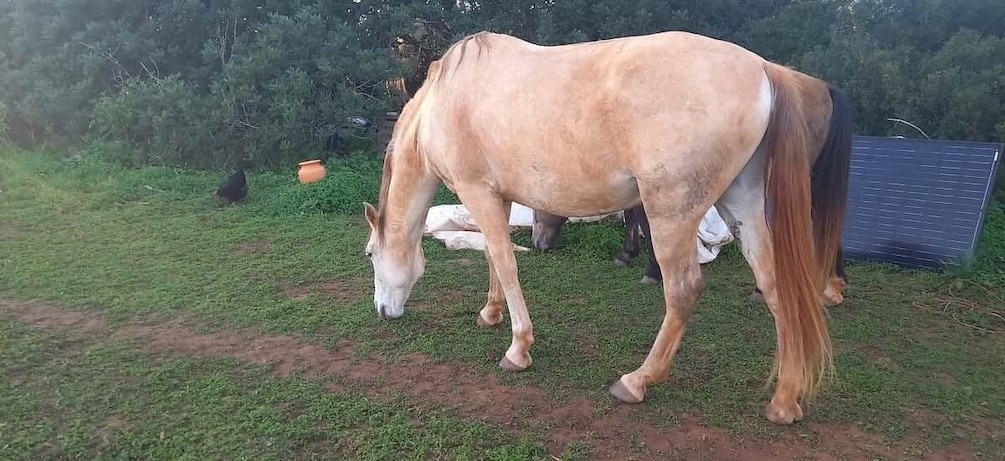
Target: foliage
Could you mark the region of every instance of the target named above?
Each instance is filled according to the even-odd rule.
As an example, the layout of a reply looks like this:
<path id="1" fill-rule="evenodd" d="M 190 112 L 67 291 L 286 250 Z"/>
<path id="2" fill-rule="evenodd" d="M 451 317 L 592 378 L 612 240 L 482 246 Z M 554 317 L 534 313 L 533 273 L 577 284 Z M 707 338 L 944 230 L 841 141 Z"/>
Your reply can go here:
<path id="1" fill-rule="evenodd" d="M 855 102 L 859 134 L 919 136 L 912 129 L 886 120 L 893 117 L 910 120 L 935 138 L 979 141 L 1005 140 L 1005 3 L 995 0 L 787 0 L 772 2 L 674 0 L 641 0 L 628 6 L 616 0 L 518 0 L 510 2 L 458 2 L 443 0 L 328 2 L 315 0 L 13 0 L 0 3 L 0 103 L 7 105 L 8 134 L 19 143 L 30 144 L 56 138 L 102 138 L 128 144 L 136 153 L 131 163 L 224 167 L 243 157 L 258 165 L 280 165 L 314 156 L 331 133 L 347 130 L 347 116 L 362 115 L 374 121 L 379 113 L 400 104 L 383 82 L 403 72 L 408 90 L 415 91 L 427 65 L 454 40 L 480 29 L 504 32 L 543 44 L 559 44 L 676 29 L 696 32 L 739 43 L 768 58 L 803 69 L 847 89 Z M 399 38 L 411 55 L 394 55 Z"/>
<path id="2" fill-rule="evenodd" d="M 328 173 L 325 178 L 315 182 L 288 188 L 269 197 L 267 210 L 273 214 L 284 215 L 302 213 L 320 213 L 357 214 L 362 212 L 362 202 L 376 203 L 380 176 L 344 169 Z"/>
<path id="3" fill-rule="evenodd" d="M 314 183 L 303 184 L 287 181 L 269 195 L 264 206 L 266 213 L 273 215 L 312 214 L 361 214 L 363 210 L 362 203 L 367 202 L 377 205 L 382 163 L 368 153 L 358 153 L 326 165 L 327 173 L 325 177 Z M 434 205 L 460 203 L 459 199 L 442 185 L 433 200 Z"/>
<path id="4" fill-rule="evenodd" d="M 7 107 L 0 101 L 0 141 L 3 141 L 7 139 L 7 130 L 6 119 Z"/>
<path id="5" fill-rule="evenodd" d="M 222 125 L 214 119 L 213 100 L 199 95 L 193 86 L 176 76 L 163 78 L 132 79 L 124 83 L 120 91 L 101 99 L 96 106 L 94 116 L 99 136 L 131 146 L 137 154 L 130 159 L 135 165 L 152 164 L 201 164 L 200 159 L 226 155 Z"/>
<path id="6" fill-rule="evenodd" d="M 1005 293 L 1005 201 L 994 201 L 990 205 L 974 263 L 966 275 L 985 286 L 997 287 L 1000 292 Z"/>

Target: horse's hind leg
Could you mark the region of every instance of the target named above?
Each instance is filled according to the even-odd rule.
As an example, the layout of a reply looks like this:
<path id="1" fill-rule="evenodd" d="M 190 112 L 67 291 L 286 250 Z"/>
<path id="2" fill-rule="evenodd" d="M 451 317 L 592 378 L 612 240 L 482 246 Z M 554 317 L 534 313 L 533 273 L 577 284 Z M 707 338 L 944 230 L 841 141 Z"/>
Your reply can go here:
<path id="1" fill-rule="evenodd" d="M 637 215 L 641 209 L 641 205 L 623 211 L 625 224 L 623 236 L 623 250 L 615 257 L 614 264 L 620 267 L 628 267 L 640 252 L 640 230 Z"/>
<path id="2" fill-rule="evenodd" d="M 774 317 L 778 341 L 787 334 L 778 314 L 779 305 L 773 259 L 773 251 L 764 210 L 765 200 L 763 178 L 754 172 L 761 170 L 762 166 L 753 160 L 727 190 L 716 205 L 740 244 L 743 255 L 754 274 L 757 286 Z M 793 371 L 783 366 L 778 369 L 778 384 L 765 416 L 771 421 L 780 424 L 788 424 L 802 419 L 803 413 L 798 401 L 801 390 L 801 380 Z M 789 363 L 783 355 L 788 352 L 779 341 L 776 345 L 778 352 L 777 364 Z"/>
<path id="3" fill-rule="evenodd" d="M 699 206 L 684 216 L 663 211 L 648 217 L 657 231 L 650 235 L 650 245 L 664 274 L 663 287 L 666 305 L 666 313 L 655 341 L 643 364 L 633 372 L 623 375 L 609 390 L 618 399 L 632 404 L 644 401 L 647 385 L 665 381 L 669 377 L 672 360 L 680 344 L 685 328 L 691 317 L 698 297 L 704 288 L 694 237 L 704 212 Z M 652 210 L 666 207 L 649 207 Z"/>
<path id="4" fill-rule="evenodd" d="M 825 307 L 833 307 L 843 303 L 843 292 L 848 286 L 847 278 L 844 267 L 843 249 L 839 247 L 835 262 L 835 272 L 830 278 L 822 295 L 822 302 Z M 755 303 L 765 303 L 763 293 L 759 287 L 755 287 L 754 293 L 751 294 L 749 299 Z"/>
<path id="5" fill-rule="evenodd" d="M 832 307 L 843 303 L 843 291 L 848 285 L 847 276 L 845 272 L 843 252 L 843 248 L 839 247 L 836 256 L 834 273 L 828 282 L 823 295 L 824 306 L 828 307 Z"/>
<path id="6" fill-rule="evenodd" d="M 511 203 L 503 200 L 490 191 L 480 187 L 457 184 L 456 189 L 459 197 L 471 214 L 486 240 L 486 252 L 491 266 L 490 273 L 490 287 L 486 306 L 479 315 L 479 324 L 487 324 L 501 318 L 501 303 L 497 301 L 501 293 L 505 298 L 509 311 L 513 334 L 511 345 L 499 363 L 500 367 L 512 371 L 520 371 L 530 366 L 532 361 L 529 349 L 534 340 L 533 328 L 518 279 L 517 266 L 510 234 L 509 220 Z"/>

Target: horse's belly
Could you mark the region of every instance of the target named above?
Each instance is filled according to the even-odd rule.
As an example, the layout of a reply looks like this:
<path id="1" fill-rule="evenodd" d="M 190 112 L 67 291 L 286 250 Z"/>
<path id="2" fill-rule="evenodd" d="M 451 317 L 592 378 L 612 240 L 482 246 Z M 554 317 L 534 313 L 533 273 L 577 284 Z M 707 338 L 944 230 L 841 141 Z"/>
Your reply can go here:
<path id="1" fill-rule="evenodd" d="M 502 191 L 504 195 L 514 201 L 535 209 L 561 216 L 572 217 L 584 217 L 614 212 L 629 208 L 638 204 L 640 200 L 637 181 L 627 172 L 611 172 L 598 177 L 589 177 L 570 174 L 529 174 L 514 181 Z"/>

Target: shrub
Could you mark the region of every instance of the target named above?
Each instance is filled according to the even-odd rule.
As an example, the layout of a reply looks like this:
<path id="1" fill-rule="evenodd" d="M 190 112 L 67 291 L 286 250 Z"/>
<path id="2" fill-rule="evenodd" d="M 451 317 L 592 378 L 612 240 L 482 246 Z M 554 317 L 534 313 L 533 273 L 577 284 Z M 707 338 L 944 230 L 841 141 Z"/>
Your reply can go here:
<path id="1" fill-rule="evenodd" d="M 203 167 L 221 163 L 233 163 L 232 154 L 228 154 L 226 134 L 214 117 L 212 107 L 215 101 L 197 93 L 193 87 L 175 75 L 164 78 L 147 78 L 130 80 L 124 83 L 120 91 L 112 95 L 101 98 L 94 111 L 95 126 L 101 138 L 119 141 L 121 149 L 117 148 L 112 159 L 129 164 L 170 164 Z M 132 147 L 136 154 L 128 156 L 120 155 L 125 146 Z"/>
<path id="2" fill-rule="evenodd" d="M 290 187 L 273 195 L 266 206 L 267 210 L 273 214 L 328 213 L 350 214 L 361 213 L 363 201 L 376 203 L 380 178 L 349 170 L 330 172 L 325 178 L 314 183 L 298 184 L 294 187 Z"/>
<path id="3" fill-rule="evenodd" d="M 994 201 L 990 205 L 977 251 L 975 261 L 970 270 L 973 279 L 985 285 L 995 288 L 1001 293 L 1005 294 L 1005 202 Z"/>
<path id="4" fill-rule="evenodd" d="M 6 114 L 7 112 L 6 106 L 0 101 L 0 141 L 6 140 L 7 136 Z"/>

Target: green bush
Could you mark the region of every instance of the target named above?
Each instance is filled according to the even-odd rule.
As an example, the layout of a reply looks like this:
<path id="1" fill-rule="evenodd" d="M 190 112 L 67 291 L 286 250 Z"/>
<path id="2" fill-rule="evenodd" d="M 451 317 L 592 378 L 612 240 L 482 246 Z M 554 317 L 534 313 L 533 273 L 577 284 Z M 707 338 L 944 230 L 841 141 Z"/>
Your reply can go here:
<path id="1" fill-rule="evenodd" d="M 278 191 L 268 199 L 266 210 L 274 215 L 326 213 L 351 214 L 362 213 L 362 202 L 376 203 L 380 177 L 372 174 L 367 174 L 345 169 L 328 173 L 326 177 L 316 182 L 304 184 L 297 183 L 293 186 Z"/>
<path id="2" fill-rule="evenodd" d="M 117 93 L 101 98 L 95 108 L 94 117 L 99 136 L 105 139 L 117 141 L 111 159 L 133 165 L 153 164 L 203 167 L 221 163 L 232 164 L 236 159 L 232 158 L 234 153 L 226 141 L 227 136 L 215 116 L 213 109 L 217 102 L 197 93 L 196 89 L 176 76 L 156 79 L 150 78 L 128 80 Z M 121 151 L 131 149 L 135 152 L 127 156 Z M 101 147 L 108 147 L 110 143 L 103 143 Z"/>
<path id="3" fill-rule="evenodd" d="M 669 30 L 686 30 L 738 43 L 765 57 L 813 74 L 847 90 L 855 104 L 856 134 L 915 136 L 909 127 L 889 122 L 890 116 L 910 120 L 934 138 L 978 141 L 1005 141 L 1005 98 L 1000 76 L 1005 72 L 1005 2 L 994 0 L 891 1 L 867 0 L 750 2 L 737 0 L 672 2 L 643 0 L 626 7 L 621 0 L 466 2 L 416 0 L 365 2 L 225 0 L 0 0 L 0 103 L 6 104 L 6 134 L 15 142 L 41 144 L 97 134 L 137 152 L 118 158 L 133 164 L 231 167 L 237 158 L 249 158 L 257 166 L 280 166 L 316 156 L 330 134 L 352 128 L 346 118 L 358 115 L 374 120 L 397 104 L 384 82 L 403 75 L 413 91 L 425 74 L 425 67 L 459 37 L 480 30 L 502 31 L 540 44 L 560 44 Z"/>
<path id="4" fill-rule="evenodd" d="M 1001 293 L 1005 295 L 1005 202 L 995 201 L 989 207 L 975 261 L 969 272 L 971 277 L 978 282 L 996 289 Z"/>
<path id="5" fill-rule="evenodd" d="M 0 141 L 6 140 L 7 136 L 7 132 L 6 117 L 7 110 L 6 106 L 0 101 Z"/>

